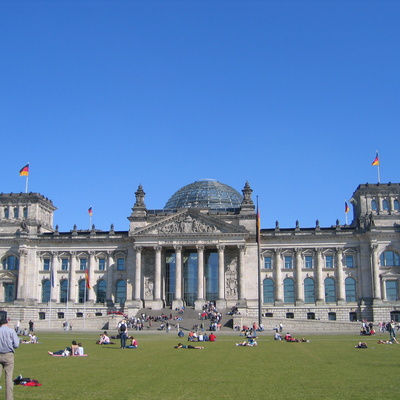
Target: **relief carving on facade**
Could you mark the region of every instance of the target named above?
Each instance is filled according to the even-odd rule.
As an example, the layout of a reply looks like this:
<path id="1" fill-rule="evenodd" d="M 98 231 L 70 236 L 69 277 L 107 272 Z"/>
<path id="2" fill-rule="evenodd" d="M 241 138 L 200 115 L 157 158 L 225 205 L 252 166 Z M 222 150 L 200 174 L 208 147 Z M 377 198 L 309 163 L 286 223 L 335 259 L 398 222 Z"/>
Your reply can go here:
<path id="1" fill-rule="evenodd" d="M 205 233 L 220 232 L 215 225 L 208 225 L 204 223 L 197 220 L 189 215 L 186 215 L 178 219 L 159 228 L 158 229 L 158 233 Z"/>
<path id="2" fill-rule="evenodd" d="M 227 262 L 226 268 L 225 281 L 225 294 L 227 299 L 236 299 L 238 295 L 238 281 L 237 277 L 238 273 L 237 274 L 238 268 L 238 258 L 235 252 L 227 250 L 225 254 Z"/>

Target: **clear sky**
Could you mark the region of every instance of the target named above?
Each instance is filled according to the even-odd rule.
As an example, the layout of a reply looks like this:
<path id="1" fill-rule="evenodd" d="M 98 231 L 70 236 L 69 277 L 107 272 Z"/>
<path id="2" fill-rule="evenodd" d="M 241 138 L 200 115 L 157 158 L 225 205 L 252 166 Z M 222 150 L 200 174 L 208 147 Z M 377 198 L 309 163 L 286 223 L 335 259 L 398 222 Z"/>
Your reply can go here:
<path id="1" fill-rule="evenodd" d="M 19 176 L 19 169 L 30 162 L 29 191 L 38 192 L 51 199 L 56 207 L 54 223 L 62 231 L 69 231 L 76 223 L 79 229 L 89 228 L 88 207 L 93 206 L 93 222 L 97 229 L 108 230 L 112 222 L 117 230 L 126 230 L 138 185 L 143 184 L 147 209 L 162 208 L 172 194 L 183 186 L 203 178 L 214 178 L 241 191 L 247 180 L 259 199 L 262 228 L 273 228 L 277 219 L 282 227 L 294 227 L 297 219 L 302 227 L 313 227 L 318 218 L 322 227 L 345 221 L 344 204 L 360 183 L 377 183 L 377 168 L 370 165 L 379 149 L 381 182 L 399 182 L 400 71 L 400 0 L 331 0 L 263 0 L 125 0 L 3 0 L 0 5 L 0 74 L 1 192 L 25 192 L 25 178 Z"/>

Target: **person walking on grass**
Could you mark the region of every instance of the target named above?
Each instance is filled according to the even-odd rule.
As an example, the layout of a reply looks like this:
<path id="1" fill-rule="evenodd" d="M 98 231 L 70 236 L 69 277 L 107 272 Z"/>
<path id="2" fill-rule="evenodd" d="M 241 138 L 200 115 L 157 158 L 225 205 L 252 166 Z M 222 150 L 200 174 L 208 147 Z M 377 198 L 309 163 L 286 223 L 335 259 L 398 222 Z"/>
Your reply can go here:
<path id="1" fill-rule="evenodd" d="M 8 323 L 7 319 L 2 319 L 0 322 L 0 367 L 1 365 L 0 373 L 0 377 L 4 368 L 5 376 L 6 400 L 13 400 L 13 389 L 14 385 L 13 382 L 14 360 L 14 350 L 19 347 L 19 339 L 15 331 L 8 327 Z"/>

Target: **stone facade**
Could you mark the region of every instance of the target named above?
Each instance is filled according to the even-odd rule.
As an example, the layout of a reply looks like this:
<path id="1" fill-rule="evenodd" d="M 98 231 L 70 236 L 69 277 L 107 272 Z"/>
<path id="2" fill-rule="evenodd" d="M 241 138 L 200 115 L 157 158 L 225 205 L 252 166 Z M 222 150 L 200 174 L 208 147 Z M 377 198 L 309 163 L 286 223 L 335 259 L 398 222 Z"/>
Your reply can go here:
<path id="1" fill-rule="evenodd" d="M 250 186 L 246 183 L 241 204 L 235 208 L 216 209 L 196 204 L 177 209 L 147 210 L 145 203 L 145 193 L 140 185 L 135 193 L 136 199 L 129 217 L 129 231 L 101 230 L 78 230 L 76 226 L 69 232 L 59 232 L 58 227 L 53 228 L 53 214 L 56 209 L 50 200 L 37 193 L 0 194 L 0 294 L 1 310 L 17 318 L 49 320 L 80 316 L 84 313 L 95 315 L 106 315 L 108 311 L 122 309 L 131 315 L 143 307 L 159 310 L 165 307 L 177 308 L 188 305 L 200 311 L 206 301 L 214 301 L 219 309 L 238 306 L 243 315 L 256 316 L 259 309 L 267 317 L 348 321 L 353 319 L 384 320 L 399 318 L 400 310 L 399 291 L 400 255 L 400 184 L 365 184 L 358 187 L 352 196 L 353 219 L 350 225 L 341 225 L 338 220 L 332 227 L 320 227 L 318 220 L 313 228 L 302 228 L 298 222 L 292 229 L 281 229 L 277 221 L 275 228 L 261 229 L 259 247 L 256 240 L 256 213 Z"/>

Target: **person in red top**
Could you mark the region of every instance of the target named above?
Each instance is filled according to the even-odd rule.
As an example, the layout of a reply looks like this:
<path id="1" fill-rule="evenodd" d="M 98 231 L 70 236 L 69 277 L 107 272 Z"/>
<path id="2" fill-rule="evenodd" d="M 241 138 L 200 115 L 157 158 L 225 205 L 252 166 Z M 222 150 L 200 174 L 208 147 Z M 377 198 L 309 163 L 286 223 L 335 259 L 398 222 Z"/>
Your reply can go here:
<path id="1" fill-rule="evenodd" d="M 214 342 L 216 339 L 216 335 L 213 333 L 212 332 L 209 336 L 209 341 Z"/>

